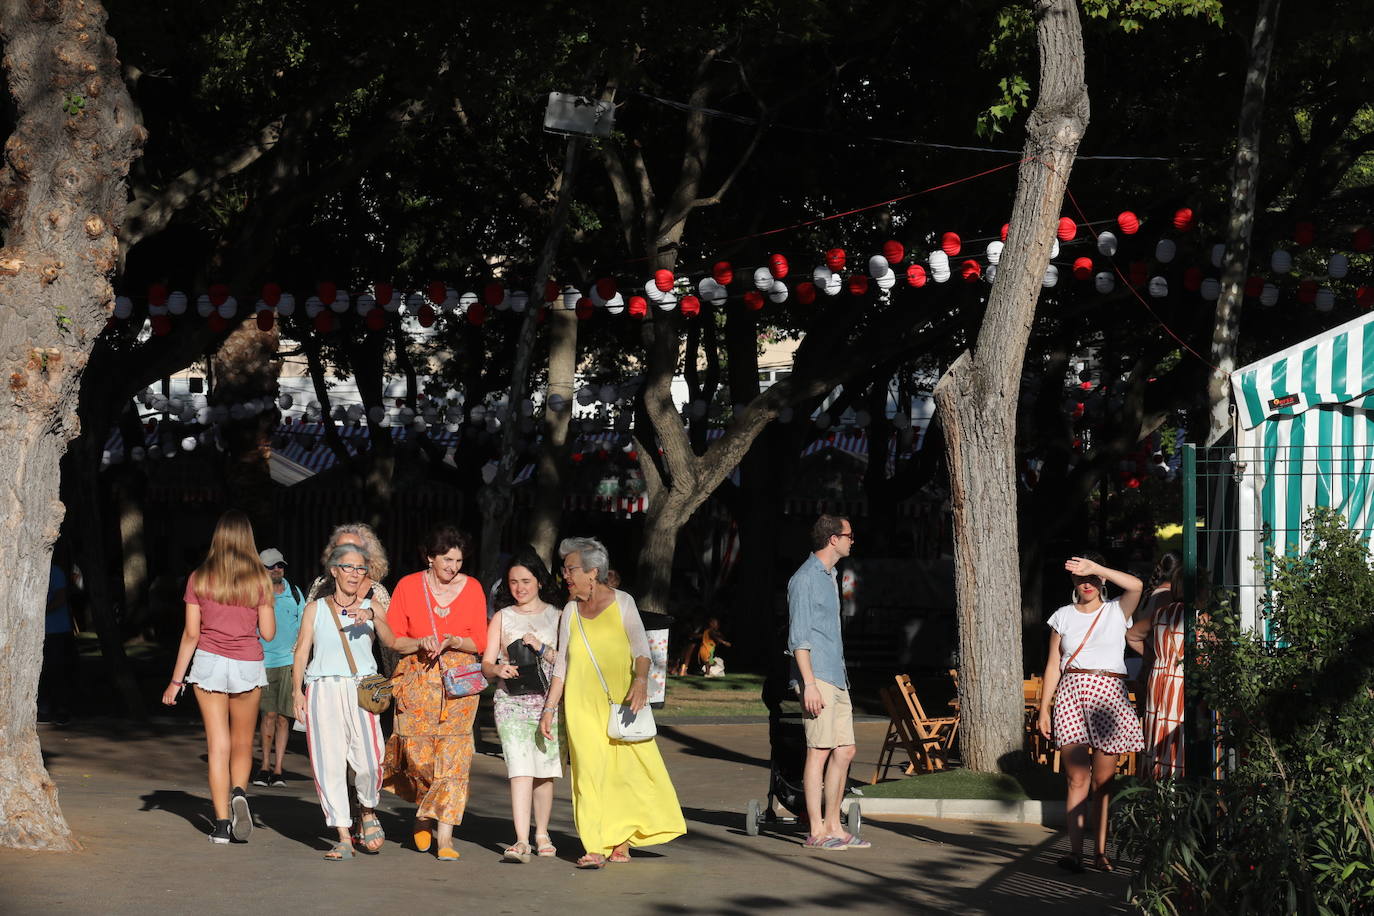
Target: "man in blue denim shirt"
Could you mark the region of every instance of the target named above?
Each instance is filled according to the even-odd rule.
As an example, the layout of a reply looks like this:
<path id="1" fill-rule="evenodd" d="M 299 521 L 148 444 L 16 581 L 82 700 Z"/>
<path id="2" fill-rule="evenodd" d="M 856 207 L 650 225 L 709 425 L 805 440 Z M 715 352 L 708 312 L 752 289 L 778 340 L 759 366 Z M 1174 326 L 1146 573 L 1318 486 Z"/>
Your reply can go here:
<path id="1" fill-rule="evenodd" d="M 788 651 L 793 657 L 792 683 L 799 691 L 806 714 L 804 725 L 807 747 L 803 782 L 810 828 L 806 847 L 827 850 L 868 848 L 871 844 L 842 830 L 840 823 L 840 807 L 849 767 L 856 753 L 852 714 L 840 627 L 840 606 L 835 567 L 839 560 L 850 555 L 854 537 L 849 519 L 822 514 L 811 530 L 813 552 L 788 583 L 789 626 Z M 826 813 L 822 819 L 822 799 Z"/>

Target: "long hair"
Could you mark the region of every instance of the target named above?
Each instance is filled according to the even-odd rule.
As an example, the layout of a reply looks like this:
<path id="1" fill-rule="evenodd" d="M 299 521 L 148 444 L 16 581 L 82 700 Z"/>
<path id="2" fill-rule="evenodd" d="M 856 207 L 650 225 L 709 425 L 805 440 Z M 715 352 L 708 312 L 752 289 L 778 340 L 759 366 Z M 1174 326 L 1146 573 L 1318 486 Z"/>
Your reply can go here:
<path id="1" fill-rule="evenodd" d="M 509 585 L 509 569 L 518 566 L 529 570 L 536 580 L 539 597 L 548 604 L 560 604 L 558 593 L 554 579 L 541 558 L 531 547 L 525 546 L 515 552 L 500 579 L 493 590 L 494 606 L 499 609 L 511 606 L 515 604 Z"/>
<path id="2" fill-rule="evenodd" d="M 1183 580 L 1184 570 L 1181 555 L 1176 551 L 1169 551 L 1161 556 L 1153 571 L 1144 592 L 1146 598 L 1162 585 L 1168 585 L 1171 598 L 1175 601 L 1183 600 Z"/>
<path id="3" fill-rule="evenodd" d="M 369 578 L 374 582 L 382 582 L 389 573 L 389 565 L 385 551 L 374 530 L 366 523 L 348 523 L 337 526 L 331 533 L 321 557 L 321 564 L 324 569 L 324 574 L 328 576 L 330 563 L 329 558 L 341 535 L 350 534 L 357 536 L 369 561 Z"/>
<path id="4" fill-rule="evenodd" d="M 243 607 L 256 607 L 272 592 L 271 581 L 261 562 L 250 522 L 246 514 L 238 510 L 228 510 L 219 518 L 207 557 L 191 576 L 195 591 L 201 598 L 208 598 L 222 604 Z"/>

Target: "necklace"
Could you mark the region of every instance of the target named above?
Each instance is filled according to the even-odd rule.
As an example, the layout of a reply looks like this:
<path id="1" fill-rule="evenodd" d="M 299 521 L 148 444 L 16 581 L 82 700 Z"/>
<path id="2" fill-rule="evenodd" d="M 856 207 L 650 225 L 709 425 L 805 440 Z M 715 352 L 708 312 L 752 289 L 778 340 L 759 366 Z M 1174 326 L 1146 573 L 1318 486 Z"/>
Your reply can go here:
<path id="1" fill-rule="evenodd" d="M 426 571 L 423 581 L 428 599 L 432 602 L 432 612 L 442 619 L 448 616 L 451 606 L 461 590 L 460 586 L 446 604 L 439 604 L 438 596 L 440 585 L 432 569 Z M 435 580 L 432 590 L 429 584 L 429 579 L 433 575 Z M 456 578 L 453 584 L 457 582 Z"/>
<path id="2" fill-rule="evenodd" d="M 355 593 L 351 601 L 347 604 L 340 602 L 337 590 L 333 599 L 336 607 L 340 610 L 345 610 L 352 607 L 358 600 L 359 595 Z"/>

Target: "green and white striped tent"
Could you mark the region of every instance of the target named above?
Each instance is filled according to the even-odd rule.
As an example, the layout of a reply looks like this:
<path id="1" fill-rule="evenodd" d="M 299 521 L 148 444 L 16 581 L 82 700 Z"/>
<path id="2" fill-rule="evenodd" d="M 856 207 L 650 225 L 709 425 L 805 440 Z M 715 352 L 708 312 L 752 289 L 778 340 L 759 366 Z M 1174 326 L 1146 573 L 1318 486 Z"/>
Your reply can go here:
<path id="1" fill-rule="evenodd" d="M 1238 410 L 1237 469 L 1239 476 L 1239 598 L 1243 623 L 1256 626 L 1263 578 L 1253 562 L 1271 545 L 1280 554 L 1293 555 L 1304 548 L 1301 523 L 1312 506 L 1333 507 L 1342 513 L 1352 527 L 1369 537 L 1374 521 L 1374 361 L 1374 314 L 1366 315 L 1237 370 L 1232 377 L 1233 396 Z"/>

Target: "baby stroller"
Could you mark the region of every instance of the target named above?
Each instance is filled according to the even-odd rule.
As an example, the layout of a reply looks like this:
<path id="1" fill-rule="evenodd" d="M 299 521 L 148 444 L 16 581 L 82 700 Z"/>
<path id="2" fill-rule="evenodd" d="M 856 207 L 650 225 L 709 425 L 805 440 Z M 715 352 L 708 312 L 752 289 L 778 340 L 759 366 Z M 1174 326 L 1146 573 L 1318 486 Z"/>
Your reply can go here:
<path id="1" fill-rule="evenodd" d="M 806 753 L 806 742 L 803 724 L 804 711 L 799 700 L 788 685 L 788 673 L 785 667 L 780 674 L 776 671 L 765 680 L 762 698 L 769 711 L 770 770 L 767 798 L 765 802 L 754 799 L 748 800 L 745 817 L 745 833 L 750 836 L 757 836 L 765 826 L 805 824 L 806 814 L 803 775 Z M 858 835 L 861 827 L 860 802 L 853 800 L 842 817 L 847 832 Z M 794 815 L 790 817 L 776 813 L 778 807 Z"/>

